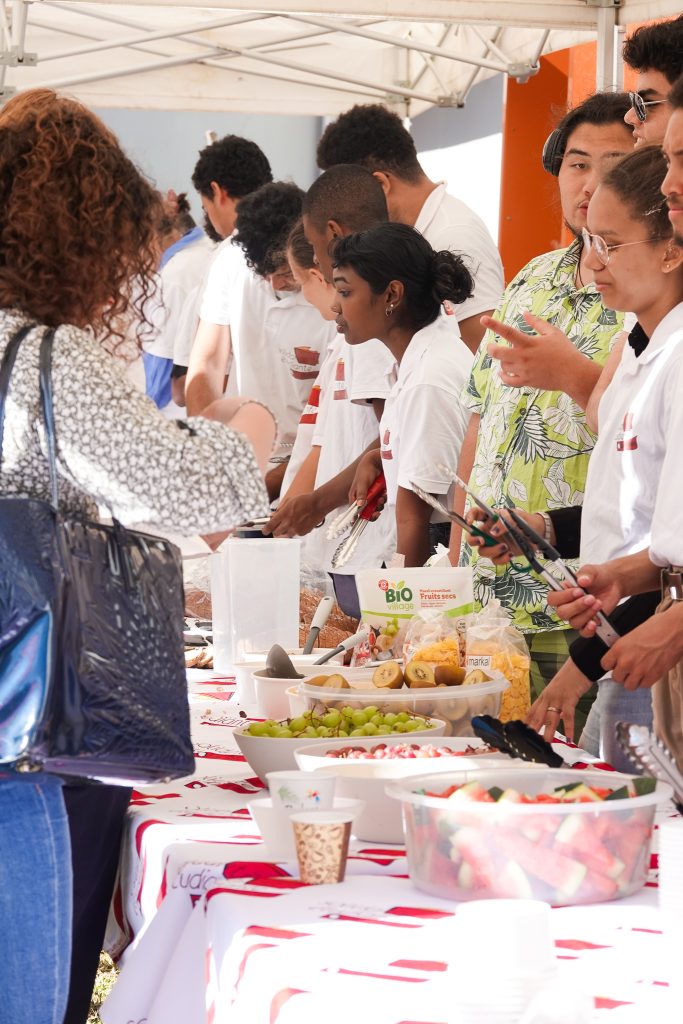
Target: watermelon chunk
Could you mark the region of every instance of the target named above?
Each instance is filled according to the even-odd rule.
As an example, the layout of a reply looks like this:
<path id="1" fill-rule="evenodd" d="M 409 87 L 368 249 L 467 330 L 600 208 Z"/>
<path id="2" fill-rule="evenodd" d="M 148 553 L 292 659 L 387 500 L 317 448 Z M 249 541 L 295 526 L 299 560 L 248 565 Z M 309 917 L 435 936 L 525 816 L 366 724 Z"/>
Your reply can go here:
<path id="1" fill-rule="evenodd" d="M 589 870 L 597 871 L 611 879 L 615 879 L 623 873 L 624 863 L 620 860 L 601 842 L 600 838 L 595 836 L 591 828 L 591 822 L 587 820 L 586 815 L 572 814 L 567 816 L 558 829 L 556 835 L 556 840 L 559 845 L 566 848 L 564 852 L 581 860 Z"/>
<path id="2" fill-rule="evenodd" d="M 557 851 L 542 848 L 522 836 L 509 833 L 498 833 L 497 838 L 498 848 L 508 859 L 515 860 L 530 876 L 538 878 L 553 888 L 560 899 L 573 896 L 579 889 L 587 873 L 587 867 L 574 859 Z"/>

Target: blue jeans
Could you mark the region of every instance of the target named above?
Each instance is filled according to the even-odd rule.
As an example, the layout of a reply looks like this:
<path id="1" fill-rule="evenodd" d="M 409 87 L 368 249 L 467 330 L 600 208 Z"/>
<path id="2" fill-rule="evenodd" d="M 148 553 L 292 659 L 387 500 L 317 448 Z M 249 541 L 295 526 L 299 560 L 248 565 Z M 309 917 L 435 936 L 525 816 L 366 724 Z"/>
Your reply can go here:
<path id="1" fill-rule="evenodd" d="M 69 833 L 60 780 L 46 775 L 37 781 L 0 774 L 0 1024 L 62 1024 L 67 1001 L 70 967 L 72 884 Z"/>
<path id="2" fill-rule="evenodd" d="M 651 690 L 645 688 L 631 691 L 607 677 L 598 683 L 598 695 L 592 707 L 579 741 L 579 745 L 593 755 L 598 756 L 618 770 L 632 774 L 639 773 L 625 753 L 621 749 L 616 738 L 616 725 L 619 721 L 646 726 L 652 729 L 652 707 Z"/>

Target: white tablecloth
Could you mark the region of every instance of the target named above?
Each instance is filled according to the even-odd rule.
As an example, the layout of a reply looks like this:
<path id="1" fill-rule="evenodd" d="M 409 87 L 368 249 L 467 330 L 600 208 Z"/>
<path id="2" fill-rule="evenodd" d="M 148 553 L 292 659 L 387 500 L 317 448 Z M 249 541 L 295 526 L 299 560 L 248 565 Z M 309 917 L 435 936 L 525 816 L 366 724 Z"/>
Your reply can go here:
<path id="1" fill-rule="evenodd" d="M 105 1024 L 218 1024 L 317 1024 L 321 1019 L 396 1024 L 458 1024 L 449 1008 L 459 979 L 453 931 L 457 905 L 425 895 L 410 885 L 403 847 L 383 847 L 352 841 L 345 882 L 337 886 L 302 886 L 294 863 L 271 864 L 244 804 L 263 788 L 238 753 L 230 729 L 240 722 L 230 682 L 190 672 L 190 692 L 198 771 L 192 780 L 135 793 L 128 819 L 119 881 L 108 933 L 108 947 L 115 954 L 124 952 L 122 974 L 101 1014 Z M 594 1002 L 593 1020 L 608 1024 L 683 1021 L 683 991 L 675 1000 L 670 983 L 683 954 L 662 937 L 662 921 L 657 902 L 655 853 L 646 889 L 629 899 L 597 906 L 555 909 L 552 913 L 560 984 L 565 993 L 585 992 Z"/>

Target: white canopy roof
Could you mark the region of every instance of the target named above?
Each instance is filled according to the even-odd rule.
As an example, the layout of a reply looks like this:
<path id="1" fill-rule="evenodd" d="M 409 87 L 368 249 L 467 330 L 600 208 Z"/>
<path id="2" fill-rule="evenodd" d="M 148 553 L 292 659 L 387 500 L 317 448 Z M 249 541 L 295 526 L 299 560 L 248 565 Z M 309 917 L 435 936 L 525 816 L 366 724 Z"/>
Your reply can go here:
<path id="1" fill-rule="evenodd" d="M 462 106 L 475 82 L 501 71 L 523 81 L 536 71 L 540 55 L 598 37 L 599 84 L 608 85 L 617 80 L 614 59 L 618 25 L 679 14 L 678 0 L 343 0 L 341 15 L 334 0 L 251 0 L 247 11 L 244 0 L 197 0 L 106 3 L 95 0 L 0 0 L 0 102 L 17 90 L 43 85 L 64 89 L 92 106 L 332 115 L 357 102 L 383 101 L 412 116 L 432 105 Z"/>

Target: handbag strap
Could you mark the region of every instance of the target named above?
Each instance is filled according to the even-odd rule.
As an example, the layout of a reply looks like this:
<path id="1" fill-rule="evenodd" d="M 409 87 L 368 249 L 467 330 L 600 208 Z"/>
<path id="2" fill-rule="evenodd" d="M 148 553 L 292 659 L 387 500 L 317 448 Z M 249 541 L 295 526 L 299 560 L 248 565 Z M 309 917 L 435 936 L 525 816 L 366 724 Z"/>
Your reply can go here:
<path id="1" fill-rule="evenodd" d="M 10 379 L 19 348 L 23 340 L 36 324 L 29 324 L 19 329 L 8 341 L 0 366 L 0 469 L 2 464 L 4 433 L 5 411 Z"/>
<path id="2" fill-rule="evenodd" d="M 45 332 L 40 344 L 39 359 L 40 393 L 46 436 L 48 465 L 52 503 L 54 510 L 58 511 L 59 502 L 58 491 L 58 479 L 56 461 L 56 442 L 53 401 L 51 368 L 52 364 L 52 347 L 56 331 L 53 327 Z"/>

